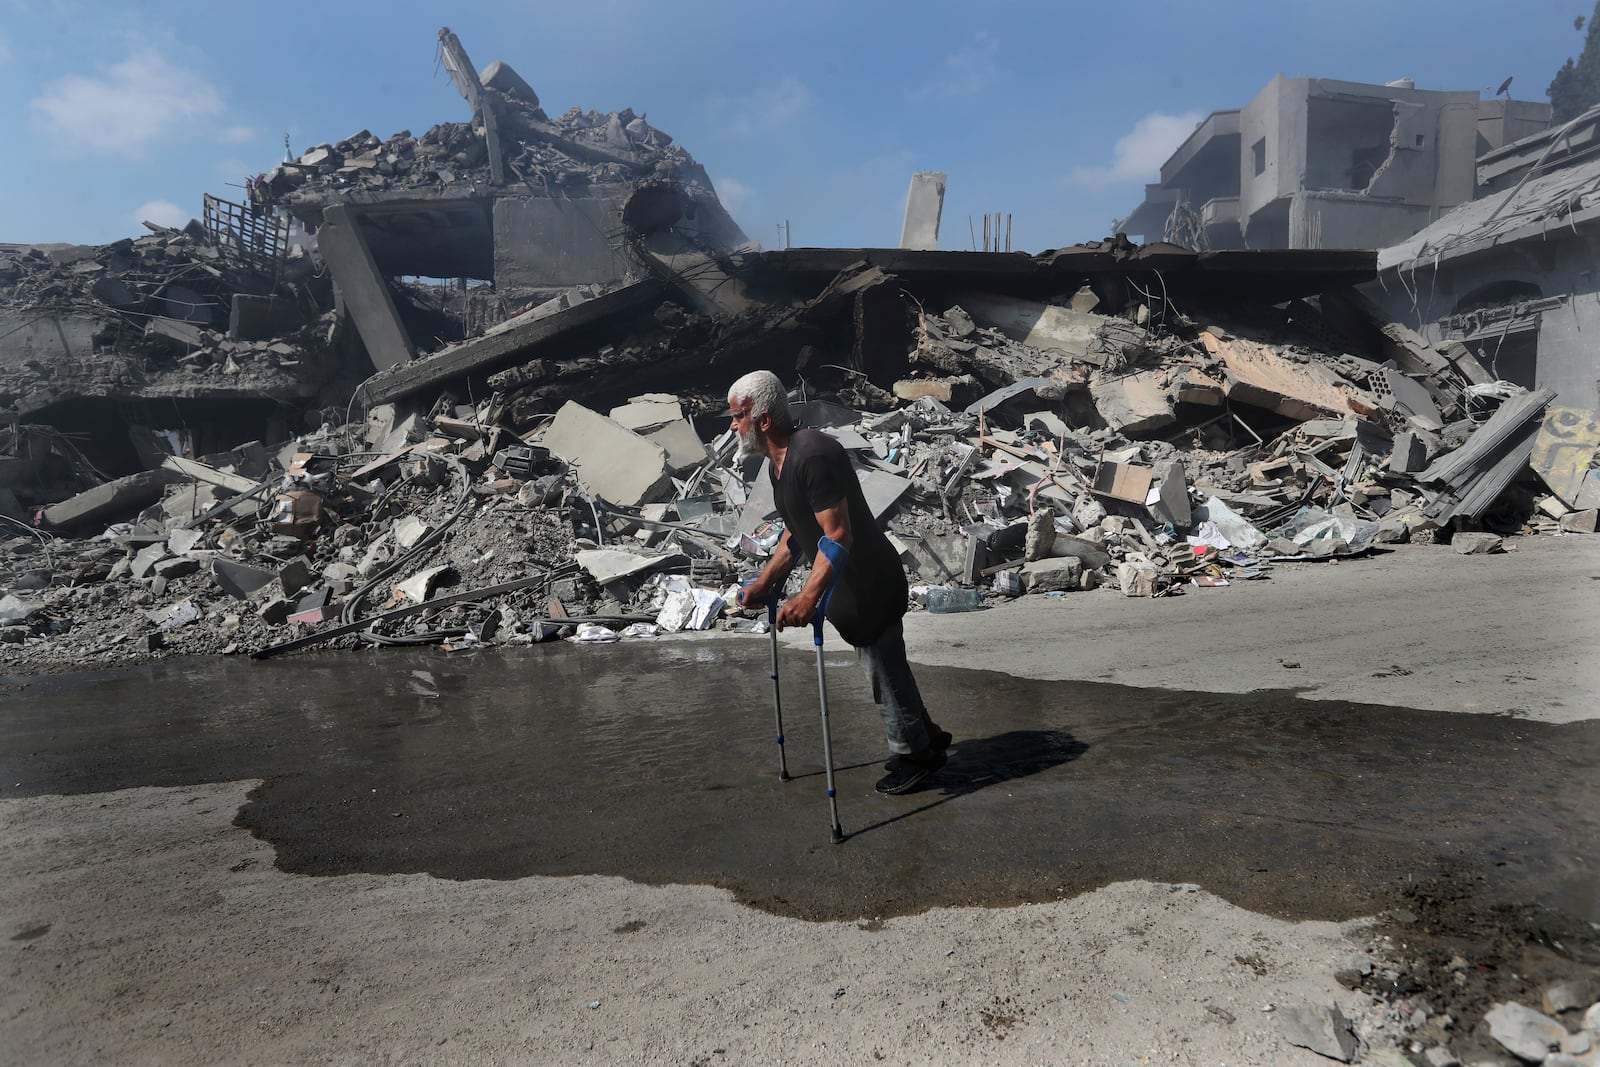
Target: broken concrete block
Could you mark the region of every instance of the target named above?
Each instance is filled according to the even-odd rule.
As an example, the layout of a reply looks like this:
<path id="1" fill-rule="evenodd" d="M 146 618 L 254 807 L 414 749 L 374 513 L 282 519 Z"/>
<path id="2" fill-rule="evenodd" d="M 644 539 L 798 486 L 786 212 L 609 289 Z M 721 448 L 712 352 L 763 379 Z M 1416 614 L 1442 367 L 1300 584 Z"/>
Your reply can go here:
<path id="1" fill-rule="evenodd" d="M 1535 1063 L 1543 1061 L 1547 1055 L 1556 1050 L 1567 1033 L 1565 1027 L 1555 1020 L 1515 1002 L 1500 1002 L 1484 1015 L 1492 1038 L 1518 1058 Z"/>
<path id="2" fill-rule="evenodd" d="M 904 379 L 895 382 L 891 390 L 897 398 L 908 401 L 912 401 L 925 397 L 931 397 L 947 404 L 951 402 L 954 392 L 952 383 L 956 379 L 944 378 L 926 378 L 924 379 Z"/>
<path id="3" fill-rule="evenodd" d="M 645 437 L 662 448 L 666 454 L 669 472 L 674 476 L 682 476 L 706 464 L 709 458 L 705 445 L 688 419 L 679 419 L 645 433 Z"/>
<path id="4" fill-rule="evenodd" d="M 199 561 L 191 557 L 182 556 L 163 559 L 154 564 L 152 571 L 159 577 L 170 580 L 197 572 L 200 567 Z"/>
<path id="5" fill-rule="evenodd" d="M 297 596 L 310 582 L 313 573 L 309 559 L 301 556 L 288 560 L 278 573 L 278 581 L 283 596 L 290 598 Z"/>
<path id="6" fill-rule="evenodd" d="M 150 575 L 157 563 L 167 556 L 167 551 L 164 543 L 150 544 L 139 551 L 134 557 L 130 565 L 130 576 L 136 579 L 142 579 Z"/>
<path id="7" fill-rule="evenodd" d="M 1056 591 L 1077 591 L 1083 588 L 1084 561 L 1074 556 L 1041 559 L 1024 564 L 1021 571 L 1023 587 L 1027 593 L 1042 593 Z"/>
<path id="8" fill-rule="evenodd" d="M 426 521 L 415 515 L 409 515 L 394 521 L 392 529 L 395 541 L 402 552 L 410 550 L 430 532 L 431 528 Z"/>
<path id="9" fill-rule="evenodd" d="M 410 600 L 419 603 L 426 601 L 435 587 L 453 569 L 446 564 L 425 569 L 405 580 L 396 584 L 396 589 Z"/>
<path id="10" fill-rule="evenodd" d="M 684 418 L 682 407 L 677 398 L 668 394 L 651 394 L 633 398 L 627 404 L 612 408 L 607 416 L 620 425 L 637 433 L 643 434 Z"/>
<path id="11" fill-rule="evenodd" d="M 201 612 L 198 606 L 189 598 L 167 607 L 147 612 L 145 616 L 161 630 L 173 629 L 193 622 L 200 618 Z"/>
<path id="12" fill-rule="evenodd" d="M 23 622 L 40 610 L 42 606 L 36 603 L 24 600 L 8 592 L 0 601 L 0 624 L 13 624 Z"/>
<path id="13" fill-rule="evenodd" d="M 157 316 L 150 319 L 145 326 L 144 335 L 146 340 L 158 341 L 186 350 L 201 348 L 204 343 L 202 328 L 194 324 L 171 318 Z"/>
<path id="14" fill-rule="evenodd" d="M 1057 532 L 1051 551 L 1051 558 L 1072 557 L 1079 558 L 1088 572 L 1110 565 L 1111 558 L 1104 546 L 1086 538 Z"/>
<path id="15" fill-rule="evenodd" d="M 49 526 L 60 528 L 79 526 L 121 515 L 129 515 L 159 500 L 165 486 L 180 480 L 181 476 L 171 470 L 158 469 L 144 471 L 108 482 L 46 508 L 43 519 Z"/>
<path id="16" fill-rule="evenodd" d="M 1123 595 L 1130 597 L 1153 597 L 1157 591 L 1160 571 L 1155 564 L 1142 560 L 1131 560 L 1120 563 L 1117 568 L 1117 577 Z"/>
<path id="17" fill-rule="evenodd" d="M 136 306 L 140 299 L 138 294 L 120 278 L 105 277 L 96 281 L 91 288 L 91 294 L 97 299 L 111 306 L 124 309 Z"/>
<path id="18" fill-rule="evenodd" d="M 1199 338 L 1205 348 L 1222 362 L 1228 399 L 1258 407 L 1300 420 L 1311 420 L 1323 415 L 1348 413 L 1373 414 L 1377 411 L 1376 398 L 1359 394 L 1333 371 L 1319 364 L 1291 362 L 1266 345 L 1240 338 L 1223 338 L 1218 330 L 1201 330 Z"/>
<path id="19" fill-rule="evenodd" d="M 223 590 L 236 599 L 245 600 L 274 580 L 275 576 L 272 571 L 220 557 L 211 560 L 211 573 L 214 580 Z"/>
<path id="20" fill-rule="evenodd" d="M 1487 554 L 1503 551 L 1503 540 L 1500 536 L 1487 532 L 1461 531 L 1454 534 L 1451 540 L 1452 547 L 1457 554 Z"/>
<path id="21" fill-rule="evenodd" d="M 167 549 L 175 555 L 183 555 L 187 553 L 203 540 L 205 532 L 197 529 L 180 529 L 171 530 L 168 536 L 167 543 Z"/>
<path id="22" fill-rule="evenodd" d="M 1597 533 L 1597 518 L 1600 518 L 1600 510 L 1591 508 L 1581 511 L 1575 511 L 1561 517 L 1559 521 L 1559 527 L 1563 532 L 1574 533 Z"/>
<path id="23" fill-rule="evenodd" d="M 508 64 L 500 60 L 496 60 L 489 63 L 479 74 L 480 84 L 517 98 L 531 107 L 539 108 L 539 98 L 530 85 Z"/>
<path id="24" fill-rule="evenodd" d="M 1109 350 L 1142 346 L 1144 331 L 1132 324 L 1103 315 L 992 294 L 968 293 L 959 298 L 960 305 L 975 319 L 997 329 L 1007 337 L 1038 349 L 1057 351 L 1072 359 L 1104 366 Z M 1127 345 L 1117 334 L 1131 332 L 1132 345 Z"/>
<path id="25" fill-rule="evenodd" d="M 1392 473 L 1402 474 L 1420 472 L 1427 467 L 1427 450 L 1425 444 L 1416 433 L 1406 431 L 1397 435 L 1394 439 L 1389 468 Z"/>
<path id="26" fill-rule="evenodd" d="M 1024 550 L 1025 561 L 1032 562 L 1042 560 L 1050 556 L 1056 538 L 1055 519 L 1054 512 L 1048 508 L 1041 508 L 1033 513 L 1028 519 Z"/>
<path id="27" fill-rule="evenodd" d="M 1151 515 L 1159 521 L 1169 523 L 1179 530 L 1188 528 L 1192 521 L 1192 516 L 1186 470 L 1182 461 L 1175 458 L 1160 472 L 1156 486 L 1157 497 L 1148 506 Z"/>
<path id="28" fill-rule="evenodd" d="M 280 597 L 271 599 L 262 605 L 257 613 L 259 618 L 271 625 L 284 625 L 293 607 L 293 602 Z"/>
<path id="29" fill-rule="evenodd" d="M 629 508 L 666 498 L 671 486 L 666 453 L 658 444 L 573 401 L 568 401 L 558 412 L 555 419 L 544 432 L 542 445 L 573 466 L 580 480 L 592 491 L 610 502 Z"/>
<path id="30" fill-rule="evenodd" d="M 1349 1021 L 1335 1005 L 1292 1005 L 1279 1010 L 1277 1019 L 1280 1032 L 1288 1042 L 1341 1062 L 1352 1062 L 1360 1043 Z"/>
<path id="31" fill-rule="evenodd" d="M 1168 386 L 1168 371 L 1158 369 L 1117 376 L 1098 375 L 1090 382 L 1090 394 L 1102 419 L 1117 432 L 1128 436 L 1148 432 L 1173 423 L 1176 419 Z"/>

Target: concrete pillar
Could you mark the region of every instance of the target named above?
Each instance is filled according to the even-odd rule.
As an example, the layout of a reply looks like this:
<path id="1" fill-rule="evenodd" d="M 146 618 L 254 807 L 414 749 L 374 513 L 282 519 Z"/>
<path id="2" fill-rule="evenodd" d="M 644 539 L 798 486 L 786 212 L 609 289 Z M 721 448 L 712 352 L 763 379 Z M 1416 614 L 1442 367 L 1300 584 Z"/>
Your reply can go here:
<path id="1" fill-rule="evenodd" d="M 904 249 L 937 249 L 939 229 L 946 182 L 946 172 L 918 171 L 912 176 L 906 204 L 900 247 Z"/>
<path id="2" fill-rule="evenodd" d="M 387 280 L 380 272 L 356 220 L 350 217 L 346 205 L 334 205 L 325 209 L 323 225 L 318 232 L 319 247 L 359 334 L 376 369 L 383 370 L 414 359 L 416 354 L 411 340 L 399 318 Z"/>

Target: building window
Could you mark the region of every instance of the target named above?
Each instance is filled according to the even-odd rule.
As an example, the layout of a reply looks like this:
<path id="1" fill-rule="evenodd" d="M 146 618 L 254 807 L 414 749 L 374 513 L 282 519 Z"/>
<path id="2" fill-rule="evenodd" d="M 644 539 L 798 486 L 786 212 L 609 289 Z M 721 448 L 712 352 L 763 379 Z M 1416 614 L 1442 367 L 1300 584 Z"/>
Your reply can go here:
<path id="1" fill-rule="evenodd" d="M 1263 174 L 1265 170 L 1266 152 L 1265 137 L 1254 142 L 1252 146 L 1253 173 L 1258 176 Z"/>

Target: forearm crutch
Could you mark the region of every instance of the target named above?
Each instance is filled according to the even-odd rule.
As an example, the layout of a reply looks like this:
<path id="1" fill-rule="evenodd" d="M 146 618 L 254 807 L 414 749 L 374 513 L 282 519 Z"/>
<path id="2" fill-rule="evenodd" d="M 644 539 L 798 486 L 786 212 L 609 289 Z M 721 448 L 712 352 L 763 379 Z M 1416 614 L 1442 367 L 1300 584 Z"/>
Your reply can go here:
<path id="1" fill-rule="evenodd" d="M 822 629 L 831 595 L 849 558 L 848 549 L 826 536 L 819 538 L 818 551 L 825 556 L 830 566 L 828 585 L 819 599 L 812 623 L 816 660 L 827 792 L 830 810 L 832 843 L 841 843 L 844 839 L 838 812 L 831 747 L 824 661 Z"/>
<path id="2" fill-rule="evenodd" d="M 788 782 L 791 777 L 787 769 L 785 752 L 778 663 L 779 651 L 776 621 L 779 601 L 775 594 L 767 600 L 767 613 L 771 643 L 771 659 L 770 676 L 772 683 L 774 706 L 776 738 L 779 760 L 779 781 Z"/>

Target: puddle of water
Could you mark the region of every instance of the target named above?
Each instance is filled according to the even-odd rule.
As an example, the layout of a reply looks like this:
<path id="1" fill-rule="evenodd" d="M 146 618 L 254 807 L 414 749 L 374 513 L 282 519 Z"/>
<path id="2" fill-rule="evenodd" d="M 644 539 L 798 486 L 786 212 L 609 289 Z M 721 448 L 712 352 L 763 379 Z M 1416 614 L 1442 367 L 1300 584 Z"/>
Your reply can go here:
<path id="1" fill-rule="evenodd" d="M 1490 893 L 1600 920 L 1594 864 L 1600 817 L 1592 771 L 1600 754 L 1600 723 L 1557 724 L 1296 699 L 1289 693 L 1218 695 L 1027 680 L 986 672 L 917 668 L 935 718 L 958 739 L 932 790 L 893 799 L 872 792 L 887 753 L 861 670 L 849 652 L 827 653 L 832 731 L 845 844 L 830 845 L 812 657 L 785 651 L 782 663 L 790 783 L 778 782 L 766 643 L 746 640 L 675 640 L 590 647 L 568 645 L 453 655 L 423 649 L 307 655 L 263 662 L 209 659 L 4 683 L 6 714 L 0 722 L 0 797 L 265 777 L 238 822 L 274 845 L 282 869 L 309 874 L 420 872 L 459 879 L 600 873 L 653 883 L 712 883 L 773 912 L 812 918 L 880 917 L 954 904 L 1005 904 L 1054 898 L 1130 877 L 1199 884 L 1246 908 L 1287 917 L 1343 918 L 1376 910 L 1398 884 L 1470 872 Z"/>

